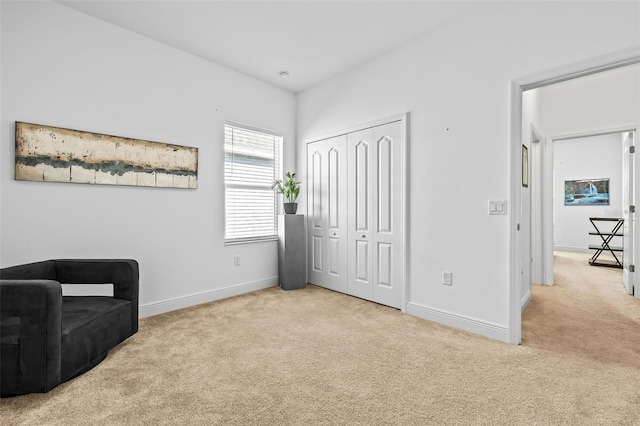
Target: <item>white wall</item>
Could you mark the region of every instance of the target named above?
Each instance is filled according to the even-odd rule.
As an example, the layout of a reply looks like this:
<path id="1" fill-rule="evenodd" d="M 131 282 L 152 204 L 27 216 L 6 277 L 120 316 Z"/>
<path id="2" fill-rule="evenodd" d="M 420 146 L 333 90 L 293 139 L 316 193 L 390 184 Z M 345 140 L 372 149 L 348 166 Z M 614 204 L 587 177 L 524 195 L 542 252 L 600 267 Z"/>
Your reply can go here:
<path id="1" fill-rule="evenodd" d="M 326 83 L 301 93 L 298 98 L 298 171 L 305 177 L 304 143 L 320 135 L 403 112 L 410 112 L 409 169 L 409 313 L 461 327 L 507 341 L 509 332 L 509 216 L 488 216 L 487 209 L 488 200 L 507 200 L 509 196 L 510 168 L 510 81 L 522 77 L 638 46 L 639 9 L 637 3 L 569 2 L 502 2 L 487 10 L 478 11 L 471 16 L 460 16 L 456 22 L 390 52 Z M 454 286 L 441 285 L 441 273 L 446 270 L 454 272 Z"/>
<path id="2" fill-rule="evenodd" d="M 565 135 L 574 135 L 578 133 L 599 132 L 624 126 L 640 124 L 640 65 L 636 64 L 540 88 L 533 91 L 539 91 L 540 129 L 546 136 L 553 138 Z"/>
<path id="3" fill-rule="evenodd" d="M 589 236 L 588 233 L 595 230 L 589 221 L 589 217 L 623 217 L 622 196 L 622 159 L 623 155 L 621 137 L 619 133 L 605 135 L 556 141 L 554 147 L 554 249 L 583 252 L 589 252 L 588 248 L 589 244 L 599 244 L 598 236 Z M 610 204 L 585 206 L 576 205 L 564 206 L 564 182 L 569 180 L 598 179 L 601 178 L 610 178 Z M 603 225 L 602 230 L 610 229 L 609 225 Z M 621 241 L 616 241 L 613 245 L 620 245 Z"/>
<path id="4" fill-rule="evenodd" d="M 295 95 L 54 3 L 46 2 L 6 2 L 2 1 L 2 62 L 0 143 L 1 227 L 0 257 L 2 266 L 53 258 L 100 257 L 134 258 L 140 262 L 141 280 L 140 301 L 144 315 L 277 283 L 277 242 L 224 246 L 223 126 L 227 119 L 280 131 L 284 134 L 284 169 L 293 169 L 295 160 Z M 199 147 L 199 186 L 196 190 L 26 182 L 14 180 L 14 121 L 24 121 L 189 146 Z M 233 267 L 233 255 L 241 255 L 241 266 Z M 187 297 L 200 293 L 208 293 L 200 297 Z M 235 290 L 223 289 L 239 285 Z"/>

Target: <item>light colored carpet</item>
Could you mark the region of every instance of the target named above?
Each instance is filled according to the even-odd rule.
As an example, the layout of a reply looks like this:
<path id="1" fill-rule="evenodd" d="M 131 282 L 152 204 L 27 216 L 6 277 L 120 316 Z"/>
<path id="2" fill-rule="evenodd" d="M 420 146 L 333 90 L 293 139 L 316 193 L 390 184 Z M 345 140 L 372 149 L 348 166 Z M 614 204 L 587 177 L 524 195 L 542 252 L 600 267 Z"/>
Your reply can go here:
<path id="1" fill-rule="evenodd" d="M 511 346 L 405 315 L 399 311 L 313 286 L 289 292 L 274 288 L 141 320 L 140 332 L 116 349 L 95 369 L 47 393 L 0 400 L 0 422 L 4 425 L 153 425 L 158 424 L 221 425 L 453 425 L 640 424 L 640 370 L 639 365 L 640 301 L 611 291 L 616 301 L 606 301 L 610 291 L 599 291 L 596 267 L 588 267 L 572 291 L 562 283 L 556 287 L 535 287 L 533 302 L 524 315 L 524 346 Z M 582 309 L 576 295 L 599 300 L 596 308 Z M 573 274 L 570 257 L 559 259 L 561 274 Z M 632 337 L 617 333 L 620 323 L 630 323 Z M 555 304 L 553 291 L 559 299 L 572 298 L 577 303 Z M 568 340 L 582 342 L 577 349 L 567 344 Z M 621 311 L 614 307 L 620 302 L 626 305 Z M 604 350 L 604 356 L 591 352 Z"/>
<path id="2" fill-rule="evenodd" d="M 622 270 L 604 267 L 596 267 L 588 265 L 589 253 L 554 252 L 554 286 L 532 286 L 532 301 L 523 315 L 523 332 L 522 341 L 524 345 L 547 350 L 566 356 L 588 359 L 608 364 L 616 364 L 640 369 L 640 301 L 627 294 L 622 284 Z"/>

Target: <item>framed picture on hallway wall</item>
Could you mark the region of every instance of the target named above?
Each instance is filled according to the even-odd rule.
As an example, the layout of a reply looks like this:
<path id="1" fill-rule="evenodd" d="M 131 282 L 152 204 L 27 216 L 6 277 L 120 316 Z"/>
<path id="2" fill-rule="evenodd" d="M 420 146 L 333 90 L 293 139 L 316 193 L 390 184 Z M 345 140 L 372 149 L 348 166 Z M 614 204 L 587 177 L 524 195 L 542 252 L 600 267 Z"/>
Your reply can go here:
<path id="1" fill-rule="evenodd" d="M 564 204 L 565 206 L 604 205 L 609 205 L 609 178 L 604 179 L 569 180 L 565 181 L 565 199 Z"/>
<path id="2" fill-rule="evenodd" d="M 523 145 L 522 146 L 522 186 L 524 187 L 528 187 L 529 185 L 529 167 L 528 154 L 528 150 L 527 146 Z"/>

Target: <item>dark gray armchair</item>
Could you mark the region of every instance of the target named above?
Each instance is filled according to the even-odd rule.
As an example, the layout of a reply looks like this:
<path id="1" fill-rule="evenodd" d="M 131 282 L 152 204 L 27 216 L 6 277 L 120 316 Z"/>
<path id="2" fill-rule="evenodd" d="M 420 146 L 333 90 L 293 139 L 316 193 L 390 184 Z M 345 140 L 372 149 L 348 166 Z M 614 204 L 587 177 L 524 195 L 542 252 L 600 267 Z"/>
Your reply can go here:
<path id="1" fill-rule="evenodd" d="M 0 269 L 0 328 L 1 350 L 0 358 L 1 374 L 0 393 L 2 397 L 37 392 L 47 392 L 58 385 L 92 368 L 105 358 L 109 350 L 138 331 L 138 306 L 139 274 L 138 263 L 134 260 L 70 259 L 66 260 L 51 260 Z M 62 296 L 61 284 L 113 284 L 113 297 L 99 296 Z"/>

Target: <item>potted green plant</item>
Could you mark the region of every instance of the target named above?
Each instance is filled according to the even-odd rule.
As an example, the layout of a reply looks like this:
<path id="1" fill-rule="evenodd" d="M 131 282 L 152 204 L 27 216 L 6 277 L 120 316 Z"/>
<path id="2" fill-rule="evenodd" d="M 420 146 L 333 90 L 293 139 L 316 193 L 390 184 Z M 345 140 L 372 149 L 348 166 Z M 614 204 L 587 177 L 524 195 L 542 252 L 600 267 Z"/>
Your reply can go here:
<path id="1" fill-rule="evenodd" d="M 295 182 L 295 173 L 287 172 L 286 174 L 287 180 L 283 182 L 283 180 L 279 179 L 275 180 L 272 186 L 276 191 L 284 195 L 285 200 L 283 204 L 284 208 L 286 214 L 295 214 L 297 210 L 297 205 L 296 200 L 300 191 L 300 182 Z"/>

